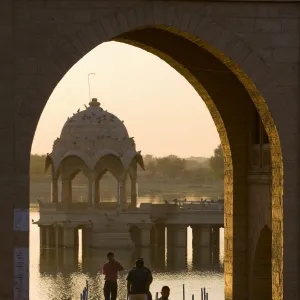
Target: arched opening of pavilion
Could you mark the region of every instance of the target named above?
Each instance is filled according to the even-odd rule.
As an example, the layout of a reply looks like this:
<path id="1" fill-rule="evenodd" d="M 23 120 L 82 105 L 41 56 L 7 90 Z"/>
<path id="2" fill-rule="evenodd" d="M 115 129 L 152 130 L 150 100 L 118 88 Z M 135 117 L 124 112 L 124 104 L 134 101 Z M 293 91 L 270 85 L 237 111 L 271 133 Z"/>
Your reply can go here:
<path id="1" fill-rule="evenodd" d="M 96 178 L 96 186 L 98 183 L 99 197 L 99 203 L 108 202 L 118 203 L 118 196 L 119 186 L 117 178 L 114 177 L 113 174 L 108 171 L 104 171 L 104 172 L 100 174 L 98 178 Z"/>
<path id="2" fill-rule="evenodd" d="M 89 199 L 88 193 L 89 187 L 89 181 L 83 171 L 77 170 L 76 172 L 72 174 L 71 179 L 71 183 L 72 191 L 71 196 L 72 194 L 72 203 L 88 203 Z M 58 195 L 60 193 L 59 189 L 58 191 Z"/>

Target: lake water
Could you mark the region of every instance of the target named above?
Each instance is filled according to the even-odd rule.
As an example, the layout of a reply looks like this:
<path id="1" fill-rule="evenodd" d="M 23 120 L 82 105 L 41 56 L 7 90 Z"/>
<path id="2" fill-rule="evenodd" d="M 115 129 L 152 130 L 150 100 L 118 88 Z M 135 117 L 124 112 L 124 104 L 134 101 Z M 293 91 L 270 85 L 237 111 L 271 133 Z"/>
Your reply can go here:
<path id="1" fill-rule="evenodd" d="M 103 299 L 102 289 L 103 287 L 103 276 L 100 272 L 102 264 L 106 262 L 106 254 L 107 250 L 90 250 L 86 253 L 79 247 L 78 253 L 71 249 L 65 250 L 47 249 L 40 252 L 39 241 L 39 229 L 37 225 L 31 224 L 30 231 L 30 300 L 67 300 L 80 299 L 79 295 L 85 285 L 85 281 L 88 280 L 90 287 L 90 300 L 95 299 L 99 296 Z M 170 300 L 182 300 L 182 287 L 185 283 L 185 300 L 191 300 L 194 293 L 195 300 L 200 299 L 201 287 L 205 287 L 209 295 L 209 299 L 218 300 L 224 300 L 223 252 L 224 246 L 224 233 L 222 228 L 220 232 L 220 264 L 216 266 L 208 266 L 205 268 L 198 266 L 193 261 L 192 238 L 192 231 L 188 227 L 188 241 L 187 258 L 181 249 L 173 249 L 172 253 L 165 253 L 164 249 L 154 251 L 149 249 L 136 249 L 133 251 L 118 249 L 112 249 L 116 257 L 124 267 L 126 271 L 119 275 L 119 299 L 126 299 L 126 279 L 127 270 L 131 268 L 137 256 L 143 256 L 147 266 L 152 269 L 154 280 L 151 286 L 151 290 L 154 299 L 156 291 L 158 293 L 163 285 L 168 285 L 171 289 Z M 36 212 L 31 212 L 31 219 L 38 220 L 40 215 Z"/>

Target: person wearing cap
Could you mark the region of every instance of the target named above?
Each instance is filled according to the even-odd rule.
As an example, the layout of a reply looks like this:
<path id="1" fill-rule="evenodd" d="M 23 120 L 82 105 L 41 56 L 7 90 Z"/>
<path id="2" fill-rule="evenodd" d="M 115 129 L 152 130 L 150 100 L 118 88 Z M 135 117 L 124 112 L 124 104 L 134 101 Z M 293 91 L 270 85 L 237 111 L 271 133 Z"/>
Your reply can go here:
<path id="1" fill-rule="evenodd" d="M 150 283 L 152 282 L 152 277 L 151 273 L 148 268 L 144 267 L 144 263 L 143 259 L 138 259 L 136 260 L 135 267 L 128 273 L 127 280 L 127 284 L 128 300 L 147 300 L 147 297 L 149 290 Z"/>

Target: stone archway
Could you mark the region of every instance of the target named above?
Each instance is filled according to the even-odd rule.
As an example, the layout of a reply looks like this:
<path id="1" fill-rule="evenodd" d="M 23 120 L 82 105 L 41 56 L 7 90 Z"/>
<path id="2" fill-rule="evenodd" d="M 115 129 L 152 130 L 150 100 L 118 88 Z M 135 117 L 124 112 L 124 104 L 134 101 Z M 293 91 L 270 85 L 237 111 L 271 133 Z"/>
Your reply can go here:
<path id="1" fill-rule="evenodd" d="M 53 51 L 45 63 L 42 57 L 42 62 L 47 70 L 46 75 L 35 80 L 33 90 L 30 84 L 22 91 L 14 125 L 15 146 L 14 150 L 15 164 L 22 162 L 23 168 L 15 170 L 15 183 L 21 182 L 28 175 L 29 167 L 28 159 L 35 129 L 42 110 L 52 90 L 69 68 L 94 47 L 103 42 L 114 39 L 134 44 L 146 49 L 153 49 L 153 53 L 157 55 L 161 53 L 177 64 L 177 70 L 184 74 L 206 102 L 215 121 L 220 135 L 225 156 L 225 240 L 225 269 L 226 299 L 244 299 L 248 292 L 248 278 L 246 270 L 248 261 L 247 244 L 247 177 L 249 154 L 249 143 L 247 136 L 252 129 L 251 111 L 255 104 L 270 140 L 272 164 L 272 223 L 281 224 L 273 228 L 273 237 L 273 268 L 277 270 L 278 279 L 273 290 L 274 299 L 282 299 L 282 254 L 283 232 L 282 221 L 283 169 L 280 143 L 276 128 L 265 101 L 270 105 L 272 96 L 270 89 L 276 90 L 277 83 L 272 78 L 267 67 L 250 49 L 241 39 L 225 29 L 207 16 L 193 13 L 180 7 L 167 4 L 145 4 L 126 11 L 121 11 L 82 28 L 65 39 L 61 47 L 57 49 L 53 46 Z M 28 194 L 28 186 L 22 184 L 17 194 Z M 24 198 L 24 205 L 29 200 Z M 180 46 L 181 50 L 176 49 Z"/>
<path id="2" fill-rule="evenodd" d="M 253 268 L 252 291 L 251 299 L 260 300 L 272 300 L 272 292 L 271 294 L 272 288 L 272 232 L 269 227 L 265 226 L 261 231 L 257 244 L 255 254 L 255 258 Z"/>

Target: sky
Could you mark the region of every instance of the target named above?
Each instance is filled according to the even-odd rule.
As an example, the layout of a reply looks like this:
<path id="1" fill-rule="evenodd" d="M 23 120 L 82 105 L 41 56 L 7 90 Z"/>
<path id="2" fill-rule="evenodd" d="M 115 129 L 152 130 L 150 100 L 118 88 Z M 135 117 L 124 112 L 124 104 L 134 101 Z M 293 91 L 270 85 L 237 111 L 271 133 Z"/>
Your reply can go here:
<path id="1" fill-rule="evenodd" d="M 91 96 L 97 98 L 103 109 L 115 114 L 118 118 L 124 121 L 130 136 L 135 138 L 137 150 L 141 150 L 143 154 L 151 154 L 158 157 L 166 156 L 172 154 L 182 157 L 198 156 L 209 157 L 220 142 L 216 128 L 210 114 L 203 101 L 186 79 L 161 59 L 141 49 L 118 42 L 108 42 L 100 45 L 94 49 L 73 66 L 58 84 L 51 95 L 41 116 L 35 135 L 32 147 L 32 153 L 37 154 L 51 153 L 53 141 L 58 137 L 63 126 L 68 117 L 72 116 L 79 108 L 84 109 L 84 104 L 89 104 L 88 73 L 96 73 L 90 77 Z"/>

